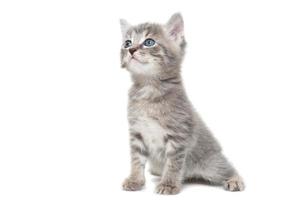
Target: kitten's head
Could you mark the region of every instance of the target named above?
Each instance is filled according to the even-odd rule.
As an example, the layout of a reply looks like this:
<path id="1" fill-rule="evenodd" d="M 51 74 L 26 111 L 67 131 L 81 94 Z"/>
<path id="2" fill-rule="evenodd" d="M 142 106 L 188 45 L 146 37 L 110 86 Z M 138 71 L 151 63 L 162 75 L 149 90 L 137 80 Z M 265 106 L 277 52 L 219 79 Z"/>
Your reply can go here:
<path id="1" fill-rule="evenodd" d="M 184 55 L 185 43 L 183 31 L 184 26 L 182 17 L 179 13 L 175 13 L 166 24 L 162 25 L 160 24 L 146 23 L 135 26 L 131 26 L 127 21 L 122 19 L 120 20 L 123 37 L 123 42 L 121 50 L 121 65 L 133 74 L 138 76 L 159 77 L 164 77 L 178 74 L 180 71 L 180 65 Z"/>

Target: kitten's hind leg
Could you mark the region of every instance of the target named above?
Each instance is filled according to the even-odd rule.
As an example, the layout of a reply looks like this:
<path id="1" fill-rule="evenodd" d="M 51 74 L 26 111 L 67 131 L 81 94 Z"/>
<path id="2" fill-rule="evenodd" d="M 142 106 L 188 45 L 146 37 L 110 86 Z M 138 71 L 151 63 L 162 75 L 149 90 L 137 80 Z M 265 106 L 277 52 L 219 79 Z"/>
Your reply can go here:
<path id="1" fill-rule="evenodd" d="M 204 161 L 201 165 L 201 177 L 205 180 L 209 181 L 211 183 L 218 185 L 223 185 L 226 190 L 231 191 L 240 191 L 244 190 L 245 187 L 242 178 L 238 175 L 236 171 L 233 167 L 221 153 L 217 153 L 217 154 L 211 156 Z"/>

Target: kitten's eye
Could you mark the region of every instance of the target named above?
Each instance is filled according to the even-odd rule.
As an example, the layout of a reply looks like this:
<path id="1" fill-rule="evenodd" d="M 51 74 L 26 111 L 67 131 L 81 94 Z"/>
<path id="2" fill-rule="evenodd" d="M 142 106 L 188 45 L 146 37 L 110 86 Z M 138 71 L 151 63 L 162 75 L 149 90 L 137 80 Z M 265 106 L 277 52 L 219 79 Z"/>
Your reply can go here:
<path id="1" fill-rule="evenodd" d="M 155 45 L 155 41 L 153 39 L 149 38 L 145 40 L 143 44 L 145 46 L 150 47 Z"/>
<path id="2" fill-rule="evenodd" d="M 132 44 L 131 40 L 126 40 L 124 44 L 124 48 L 130 48 L 128 47 L 132 46 Z"/>

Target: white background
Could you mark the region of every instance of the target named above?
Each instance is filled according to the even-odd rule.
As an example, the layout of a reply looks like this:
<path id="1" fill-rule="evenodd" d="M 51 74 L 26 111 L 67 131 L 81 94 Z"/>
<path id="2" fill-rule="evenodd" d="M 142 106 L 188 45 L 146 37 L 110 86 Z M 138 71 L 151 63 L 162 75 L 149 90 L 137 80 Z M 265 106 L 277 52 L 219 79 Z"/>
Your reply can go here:
<path id="1" fill-rule="evenodd" d="M 300 11 L 299 1 L 254 0 L 250 1 L 177 1 L 173 0 L 129 1 L 69 1 L 63 0 L 41 1 L 8 1 L 2 0 L 0 4 L 0 200 L 17 199 L 64 199 L 161 199 L 165 198 L 184 199 L 257 199 L 267 198 L 294 199 L 299 198 L 299 179 L 300 89 Z M 188 44 L 186 57 L 183 66 L 183 75 L 188 95 L 193 103 L 222 145 L 225 153 L 244 177 L 247 186 L 246 191 L 239 193 L 226 192 L 222 188 L 195 184 L 185 186 L 179 195 L 170 197 L 160 196 L 153 193 L 157 179 L 147 174 L 146 188 L 140 192 L 126 192 L 121 190 L 121 184 L 129 171 L 129 151 L 126 114 L 127 92 L 131 82 L 128 73 L 120 68 L 119 53 L 121 38 L 119 18 L 125 18 L 133 24 L 149 21 L 164 23 L 176 11 L 181 11 L 185 21 L 185 31 Z"/>

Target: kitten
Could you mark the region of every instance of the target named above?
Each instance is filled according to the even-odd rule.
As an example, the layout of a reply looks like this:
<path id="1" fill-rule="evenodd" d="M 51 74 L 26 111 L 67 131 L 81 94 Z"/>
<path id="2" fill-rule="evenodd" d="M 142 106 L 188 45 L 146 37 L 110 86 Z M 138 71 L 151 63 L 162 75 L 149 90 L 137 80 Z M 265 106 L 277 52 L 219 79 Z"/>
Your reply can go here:
<path id="1" fill-rule="evenodd" d="M 150 172 L 161 177 L 160 183 L 156 186 L 156 192 L 160 194 L 178 194 L 183 182 L 190 179 L 202 179 L 214 184 L 223 185 L 228 191 L 240 191 L 244 189 L 244 185 L 240 176 L 223 155 L 220 146 L 195 111 L 187 97 L 181 80 L 180 69 L 186 45 L 183 30 L 183 20 L 180 14 L 175 13 L 165 25 L 148 23 L 132 26 L 124 20 L 120 20 L 123 37 L 123 45 L 121 51 L 121 66 L 129 71 L 133 80 L 133 84 L 129 92 L 128 116 L 130 131 L 131 163 L 131 172 L 128 178 L 123 182 L 123 189 L 130 191 L 140 190 L 145 183 L 144 171 L 147 160 L 150 164 Z"/>

